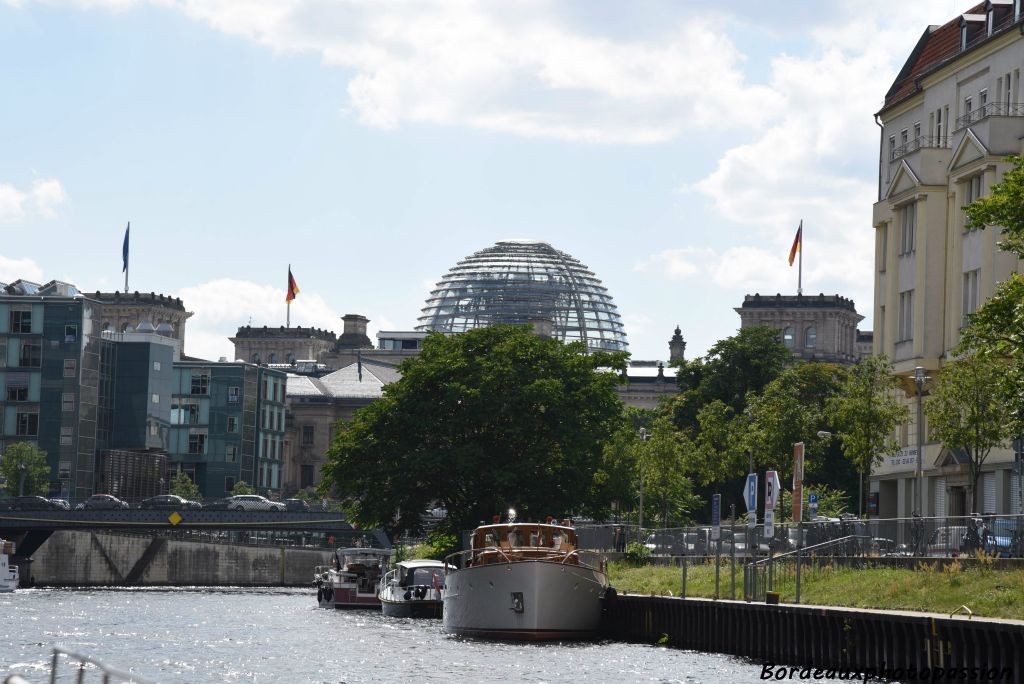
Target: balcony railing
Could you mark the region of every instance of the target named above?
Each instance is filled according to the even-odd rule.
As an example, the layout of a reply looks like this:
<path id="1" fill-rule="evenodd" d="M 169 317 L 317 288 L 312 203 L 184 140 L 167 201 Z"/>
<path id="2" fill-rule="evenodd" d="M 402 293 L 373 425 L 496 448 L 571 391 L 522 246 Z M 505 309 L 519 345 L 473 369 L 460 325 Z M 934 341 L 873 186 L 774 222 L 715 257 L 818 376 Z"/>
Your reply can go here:
<path id="1" fill-rule="evenodd" d="M 985 118 L 992 116 L 1000 116 L 1017 117 L 1024 116 L 1024 103 L 990 102 L 956 119 L 956 129 L 959 130 Z"/>
<path id="2" fill-rule="evenodd" d="M 898 147 L 893 149 L 890 161 L 894 161 L 906 155 L 916 151 L 922 148 L 950 148 L 950 141 L 949 137 L 945 136 L 938 137 L 934 136 L 920 136 Z"/>

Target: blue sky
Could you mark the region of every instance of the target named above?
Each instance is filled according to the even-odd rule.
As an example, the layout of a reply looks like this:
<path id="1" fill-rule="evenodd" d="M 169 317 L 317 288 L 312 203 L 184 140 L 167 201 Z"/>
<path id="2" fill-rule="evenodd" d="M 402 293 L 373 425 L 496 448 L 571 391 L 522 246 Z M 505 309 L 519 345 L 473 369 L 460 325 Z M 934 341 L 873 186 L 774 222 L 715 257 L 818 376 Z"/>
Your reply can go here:
<path id="1" fill-rule="evenodd" d="M 208 358 L 231 354 L 227 337 L 240 325 L 283 325 L 285 275 L 289 262 L 302 291 L 292 309 L 292 322 L 337 330 L 344 313 L 362 313 L 375 329 L 411 329 L 430 287 L 458 260 L 503 238 L 542 239 L 583 261 L 604 281 L 620 308 L 635 358 L 665 358 L 673 327 L 680 324 L 691 357 L 738 328 L 735 311 L 745 293 L 795 292 L 796 274 L 785 261 L 799 219 L 805 222 L 804 290 L 852 296 L 870 328 L 873 235 L 870 219 L 877 179 L 878 131 L 871 116 L 926 24 L 946 22 L 968 4 L 949 2 L 728 2 L 716 8 L 697 2 L 377 2 L 177 0 L 0 1 L 0 281 L 67 279 L 86 291 L 122 289 L 120 249 L 125 223 L 132 221 L 131 289 L 180 295 L 190 311 L 186 352 Z"/>

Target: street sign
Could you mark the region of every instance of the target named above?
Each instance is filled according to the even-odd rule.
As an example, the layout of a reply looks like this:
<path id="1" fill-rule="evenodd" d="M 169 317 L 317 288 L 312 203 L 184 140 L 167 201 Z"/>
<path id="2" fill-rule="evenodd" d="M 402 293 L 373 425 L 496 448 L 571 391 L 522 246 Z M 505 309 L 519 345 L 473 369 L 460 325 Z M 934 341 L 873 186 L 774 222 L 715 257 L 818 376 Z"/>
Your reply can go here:
<path id="1" fill-rule="evenodd" d="M 810 514 L 812 518 L 817 515 L 818 507 L 818 494 L 813 492 L 808 494 L 808 499 Z"/>
<path id="2" fill-rule="evenodd" d="M 747 526 L 752 529 L 756 527 L 757 522 L 757 518 L 756 511 L 752 511 L 748 513 L 747 520 Z"/>
<path id="3" fill-rule="evenodd" d="M 714 494 L 712 500 L 711 525 L 711 539 L 714 541 L 718 541 L 721 536 L 721 494 Z"/>
<path id="4" fill-rule="evenodd" d="M 779 498 L 779 483 L 777 471 L 766 471 L 766 484 L 765 507 L 765 511 L 774 510 Z"/>
<path id="5" fill-rule="evenodd" d="M 756 511 L 757 507 L 757 493 L 758 477 L 756 473 L 751 473 L 747 475 L 746 488 L 746 506 L 748 514 Z"/>
<path id="6" fill-rule="evenodd" d="M 765 510 L 764 527 L 764 536 L 769 539 L 774 538 L 774 510 Z"/>

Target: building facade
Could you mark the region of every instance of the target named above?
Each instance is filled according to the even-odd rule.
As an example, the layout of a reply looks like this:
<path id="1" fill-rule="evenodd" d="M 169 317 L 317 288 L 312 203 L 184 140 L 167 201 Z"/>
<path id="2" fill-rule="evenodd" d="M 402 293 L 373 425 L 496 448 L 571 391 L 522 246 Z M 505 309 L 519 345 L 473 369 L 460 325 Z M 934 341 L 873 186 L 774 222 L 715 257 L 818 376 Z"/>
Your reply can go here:
<path id="1" fill-rule="evenodd" d="M 911 422 L 899 429 L 896 436 L 905 447 L 897 454 L 887 454 L 871 476 L 873 506 L 881 516 L 968 515 L 972 494 L 964 457 L 929 438 L 927 425 L 916 425 L 916 386 L 912 379 L 917 366 L 934 382 L 952 356 L 968 314 L 977 310 L 1000 282 L 1022 267 L 1017 258 L 998 249 L 999 230 L 968 230 L 962 207 L 987 194 L 1009 167 L 1006 156 L 1023 153 L 1024 105 L 1020 103 L 1020 74 L 1024 61 L 1020 0 L 981 3 L 943 25 L 927 27 L 887 94 L 876 118 L 881 124 L 878 201 L 874 205 L 875 254 L 874 353 L 887 355 L 906 382 L 902 397 L 911 409 Z M 997 449 L 987 458 L 980 481 L 980 514 L 1020 511 L 1010 449 Z M 916 446 L 919 429 L 923 433 L 921 511 L 913 511 L 918 456 Z"/>
<path id="2" fill-rule="evenodd" d="M 120 333 L 134 331 L 142 327 L 142 332 L 158 331 L 165 336 L 174 338 L 184 344 L 186 322 L 194 313 L 186 310 L 180 298 L 154 293 L 101 292 L 97 291 L 89 297 L 102 304 L 103 317 L 100 326 L 100 330 Z"/>
<path id="3" fill-rule="evenodd" d="M 865 344 L 859 342 L 858 324 L 864 317 L 857 313 L 853 300 L 837 295 L 808 295 L 784 296 L 780 294 L 765 296 L 756 294 L 745 296 L 743 304 L 734 310 L 741 316 L 741 329 L 756 326 L 767 326 L 779 331 L 781 340 L 797 360 L 850 364 L 855 363 L 865 356 Z"/>
<path id="4" fill-rule="evenodd" d="M 234 344 L 234 359 L 256 364 L 277 364 L 288 365 L 294 362 L 311 360 L 318 361 L 333 348 L 338 340 L 333 332 L 309 327 L 283 327 L 275 328 L 246 326 L 239 328 L 235 336 L 228 339 Z"/>

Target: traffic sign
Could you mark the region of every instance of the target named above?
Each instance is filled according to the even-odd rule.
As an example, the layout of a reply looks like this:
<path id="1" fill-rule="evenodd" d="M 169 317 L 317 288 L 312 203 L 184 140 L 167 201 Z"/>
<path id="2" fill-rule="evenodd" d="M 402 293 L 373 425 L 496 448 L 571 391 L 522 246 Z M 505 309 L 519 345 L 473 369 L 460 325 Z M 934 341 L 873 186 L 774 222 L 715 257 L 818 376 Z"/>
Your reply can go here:
<path id="1" fill-rule="evenodd" d="M 748 513 L 756 512 L 757 506 L 757 493 L 758 477 L 756 473 L 751 473 L 747 475 L 746 490 L 746 507 Z"/>
<path id="2" fill-rule="evenodd" d="M 711 523 L 711 539 L 714 541 L 719 541 L 721 534 L 721 494 L 714 494 L 712 500 Z"/>
<path id="3" fill-rule="evenodd" d="M 774 538 L 774 510 L 769 509 L 765 511 L 764 524 L 764 536 L 769 539 Z"/>
<path id="4" fill-rule="evenodd" d="M 808 496 L 808 501 L 811 518 L 817 515 L 818 507 L 818 493 L 811 492 Z"/>
<path id="5" fill-rule="evenodd" d="M 778 502 L 779 496 L 779 481 L 777 472 L 773 470 L 766 472 L 766 484 L 765 507 L 765 511 L 774 510 Z"/>

